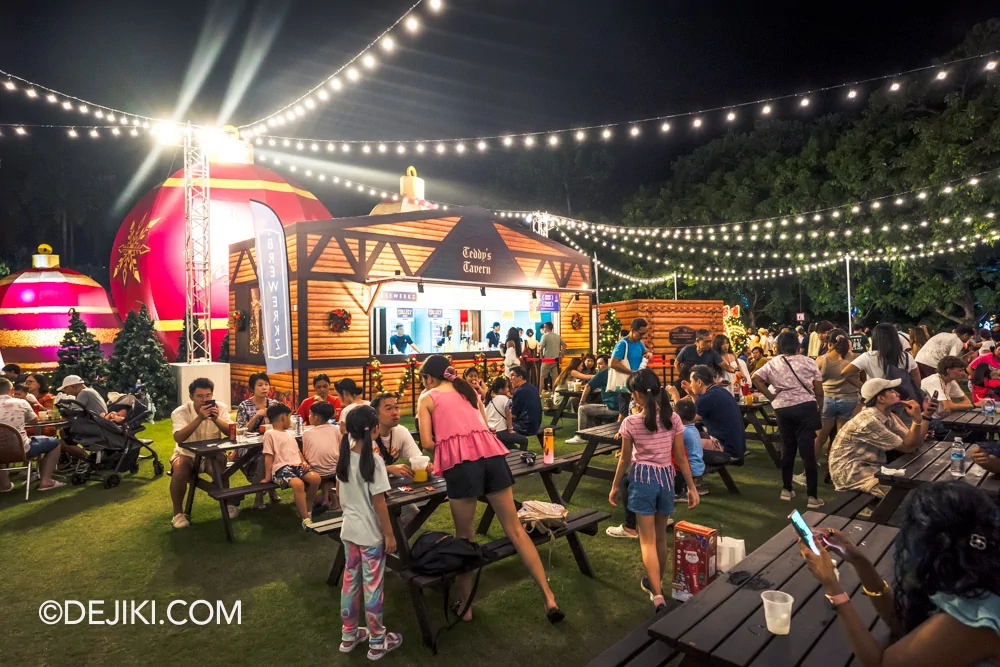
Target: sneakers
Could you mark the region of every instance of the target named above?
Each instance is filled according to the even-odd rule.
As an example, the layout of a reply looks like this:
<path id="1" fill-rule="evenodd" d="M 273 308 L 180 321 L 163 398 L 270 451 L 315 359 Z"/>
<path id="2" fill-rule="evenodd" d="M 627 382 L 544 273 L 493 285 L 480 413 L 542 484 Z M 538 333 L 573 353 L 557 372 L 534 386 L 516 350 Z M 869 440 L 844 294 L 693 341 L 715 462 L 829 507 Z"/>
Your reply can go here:
<path id="1" fill-rule="evenodd" d="M 687 504 L 688 500 L 687 499 L 687 493 L 685 492 L 683 493 L 675 494 L 674 499 L 675 504 Z"/>
<path id="2" fill-rule="evenodd" d="M 809 496 L 807 503 L 807 509 L 817 509 L 822 507 L 825 505 L 825 501 L 817 497 Z"/>
<path id="3" fill-rule="evenodd" d="M 698 492 L 700 496 L 704 496 L 709 495 L 710 491 L 709 487 L 705 484 L 699 485 L 697 483 L 695 487 Z"/>
<path id="4" fill-rule="evenodd" d="M 566 440 L 566 444 L 586 444 L 587 441 L 579 437 L 574 435 L 573 437 Z"/>
<path id="5" fill-rule="evenodd" d="M 799 474 L 793 475 L 792 479 L 793 483 L 797 484 L 797 485 L 805 487 L 807 485 L 805 472 Z"/>
<path id="6" fill-rule="evenodd" d="M 367 656 L 369 660 L 375 661 L 379 660 L 389 652 L 399 647 L 402 643 L 402 635 L 399 633 L 387 632 L 382 646 L 379 648 L 370 647 Z"/>
<path id="7" fill-rule="evenodd" d="M 171 522 L 173 527 L 178 529 L 185 528 L 190 526 L 190 522 L 188 518 L 182 513 L 178 513 L 173 517 Z"/>
<path id="8" fill-rule="evenodd" d="M 780 499 L 784 501 L 789 501 L 795 497 L 796 495 L 794 491 L 786 489 L 781 489 Z"/>
<path id="9" fill-rule="evenodd" d="M 606 534 L 611 537 L 618 538 L 638 539 L 638 532 L 636 531 L 631 533 L 627 532 L 623 524 L 618 526 L 611 526 L 606 529 Z"/>
<path id="10" fill-rule="evenodd" d="M 312 519 L 308 518 L 302 520 L 301 524 L 301 528 L 303 531 L 307 531 L 311 529 L 313 525 Z"/>
<path id="11" fill-rule="evenodd" d="M 238 516 L 239 512 L 239 507 L 235 505 L 228 505 L 227 509 L 228 513 L 230 519 L 234 519 Z"/>

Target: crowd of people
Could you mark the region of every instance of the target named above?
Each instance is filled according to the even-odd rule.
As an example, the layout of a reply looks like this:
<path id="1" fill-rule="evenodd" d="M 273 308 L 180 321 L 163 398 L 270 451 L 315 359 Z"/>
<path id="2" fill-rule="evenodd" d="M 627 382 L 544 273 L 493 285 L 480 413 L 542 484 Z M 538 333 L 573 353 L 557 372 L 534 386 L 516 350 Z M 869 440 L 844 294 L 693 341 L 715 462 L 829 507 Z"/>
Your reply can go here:
<path id="1" fill-rule="evenodd" d="M 496 347 L 504 349 L 504 372 L 486 383 L 475 365 L 459 375 L 446 357 L 431 354 L 419 368 L 424 390 L 417 403 L 418 442 L 401 424 L 397 396 L 385 392 L 366 400 L 362 388 L 348 377 L 334 383 L 323 373 L 312 378 L 313 392 L 294 410 L 273 398 L 269 376 L 259 372 L 248 379 L 249 397 L 230 410 L 208 378 L 197 378 L 188 387 L 188 400 L 171 414 L 176 445 L 171 461 L 172 526 L 181 530 L 191 523 L 182 506 L 192 475 L 205 473 L 227 486 L 226 466 L 238 461 L 248 480 L 291 489 L 302 529 L 310 529 L 313 517 L 332 508 L 342 511 L 346 564 L 342 592 L 342 652 L 367 643 L 370 657 L 377 658 L 399 646 L 403 637 L 386 629 L 381 615 L 385 556 L 396 549 L 385 501 L 390 477 L 413 478 L 412 459 L 433 454 L 427 470 L 444 477 L 457 538 L 473 540 L 477 500 L 485 496 L 540 591 L 546 616 L 553 624 L 563 618 L 536 550 L 517 518 L 506 454 L 512 449 L 524 449 L 541 431 L 546 400 L 567 400 L 575 408 L 578 432 L 600 423 L 617 422 L 622 449 L 609 491 L 609 503 L 625 505 L 625 521 L 605 531 L 613 538 L 638 540 L 645 573 L 639 584 L 658 611 L 666 604 L 662 578 L 667 569 L 666 532 L 678 503 L 693 509 L 710 490 L 703 476 L 708 466 L 743 465 L 747 452 L 746 426 L 739 404 L 750 386 L 771 403 L 781 443 L 781 500 L 791 501 L 797 484 L 806 487 L 807 508 L 822 509 L 821 483 L 882 497 L 887 492 L 875 475 L 895 453 L 911 452 L 930 436 L 943 437 L 943 416 L 1000 399 L 1000 351 L 991 332 L 962 325 L 932 335 L 924 326 L 905 333 L 889 324 L 848 329 L 823 321 L 807 329 L 758 330 L 740 342 L 704 329 L 676 354 L 669 383 L 648 367 L 648 322 L 636 318 L 609 354 L 585 354 L 566 360 L 566 343 L 547 325 L 530 351 L 515 328 L 504 341 L 495 329 Z M 96 414 L 114 419 L 101 395 L 73 375 L 64 379 L 53 397 L 45 377 L 8 366 L 0 380 L 0 422 L 14 427 L 23 441 L 26 457 L 40 457 L 41 490 L 61 486 L 52 476 L 60 454 L 87 456 L 81 448 L 56 436 L 27 433 L 40 411 L 69 396 Z M 229 436 L 231 418 L 239 431 L 264 433 L 260 450 L 239 449 L 202 458 L 201 470 L 194 470 L 194 456 L 183 444 Z M 839 550 L 868 577 L 867 566 L 841 535 L 825 536 L 825 548 Z M 470 576 L 458 578 L 458 607 L 472 620 Z M 807 554 L 810 569 L 832 590 L 826 559 Z M 989 471 L 1000 474 L 1000 460 L 974 447 L 972 457 Z M 299 445 L 292 428 L 294 414 L 309 422 Z M 901 626 L 912 631 L 921 613 L 908 607 Z M 0 493 L 14 488 L 5 472 L 0 471 Z M 925 509 L 908 509 L 907 521 L 919 522 Z M 257 494 L 251 507 L 264 510 L 264 492 Z M 535 379 L 526 358 L 541 360 Z M 239 515 L 238 499 L 227 507 L 231 519 Z M 558 391 L 578 382 L 580 393 Z M 825 455 L 828 471 L 821 482 L 820 468 Z M 869 649 L 859 633 L 858 649 Z M 969 502 L 952 491 L 954 502 Z M 272 505 L 281 498 L 270 490 Z M 583 444 L 577 435 L 566 442 Z M 797 459 L 804 470 L 795 475 Z"/>

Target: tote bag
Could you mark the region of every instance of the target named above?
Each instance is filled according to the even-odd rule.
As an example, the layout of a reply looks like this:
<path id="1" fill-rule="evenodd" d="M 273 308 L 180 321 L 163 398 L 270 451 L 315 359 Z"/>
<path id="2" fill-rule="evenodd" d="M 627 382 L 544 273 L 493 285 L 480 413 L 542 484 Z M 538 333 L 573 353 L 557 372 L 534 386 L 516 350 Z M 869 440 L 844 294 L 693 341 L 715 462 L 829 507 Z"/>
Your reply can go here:
<path id="1" fill-rule="evenodd" d="M 631 373 L 623 373 L 611 367 L 609 362 L 607 386 L 604 391 L 615 393 L 619 387 L 624 388 Z M 624 364 L 632 370 L 628 360 L 628 353 L 631 343 L 625 338 L 626 350 L 625 358 L 621 360 Z"/>

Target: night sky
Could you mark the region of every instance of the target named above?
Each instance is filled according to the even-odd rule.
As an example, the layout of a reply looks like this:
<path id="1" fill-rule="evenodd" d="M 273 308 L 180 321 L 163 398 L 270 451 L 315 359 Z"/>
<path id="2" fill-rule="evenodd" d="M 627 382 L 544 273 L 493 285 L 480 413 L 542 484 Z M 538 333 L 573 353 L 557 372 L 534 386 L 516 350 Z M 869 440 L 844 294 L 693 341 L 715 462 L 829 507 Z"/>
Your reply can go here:
<path id="1" fill-rule="evenodd" d="M 415 36 L 396 29 L 397 49 L 358 85 L 351 84 L 322 109 L 275 133 L 322 139 L 426 139 L 499 134 L 603 123 L 731 104 L 923 66 L 957 46 L 971 27 L 998 12 L 996 2 L 925 3 L 875 2 L 810 3 L 808 14 L 800 3 L 535 0 L 444 0 L 444 10 L 435 16 L 421 6 L 422 30 Z M 104 2 L 8 2 L 0 22 L 0 69 L 101 104 L 159 117 L 171 117 L 184 95 L 193 101 L 178 119 L 201 123 L 250 123 L 319 83 L 406 10 L 407 0 L 365 0 L 361 2 Z M 512 159 L 501 149 L 484 156 L 364 156 L 355 152 L 332 163 L 336 173 L 393 191 L 406 165 L 415 164 L 428 183 L 428 197 L 463 204 L 479 204 L 488 181 Z M 148 140 L 116 140 L 124 149 L 67 141 L 63 130 L 37 130 L 28 138 L 16 138 L 6 129 L 0 143 L 0 159 L 54 161 L 67 151 L 92 152 L 96 168 L 120 173 L 125 184 L 153 146 Z M 681 133 L 666 140 L 649 132 L 638 142 L 619 137 L 611 147 L 618 164 L 616 186 L 626 191 L 665 179 L 671 158 L 700 144 Z M 86 122 L 78 114 L 59 111 L 0 91 L 0 123 Z M 309 185 L 336 216 L 367 212 L 373 201 L 318 184 Z M 180 156 L 167 149 L 123 201 L 126 210 L 148 188 L 179 166 Z M 190 72 L 206 72 L 200 86 L 190 84 Z M 783 118 L 800 113 L 788 104 Z M 812 111 L 834 111 L 832 103 Z"/>

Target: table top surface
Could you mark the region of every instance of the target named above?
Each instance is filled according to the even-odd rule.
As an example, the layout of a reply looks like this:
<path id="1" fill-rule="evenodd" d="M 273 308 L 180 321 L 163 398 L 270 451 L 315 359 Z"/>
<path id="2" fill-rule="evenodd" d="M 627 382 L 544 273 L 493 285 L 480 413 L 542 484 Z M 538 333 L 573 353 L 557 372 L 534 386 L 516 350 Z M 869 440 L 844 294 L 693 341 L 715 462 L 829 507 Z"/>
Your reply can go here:
<path id="1" fill-rule="evenodd" d="M 68 421 L 64 419 L 59 419 L 55 420 L 38 421 L 33 423 L 26 423 L 25 426 L 30 427 L 40 427 L 44 428 L 53 427 L 59 427 L 67 425 Z"/>
<path id="2" fill-rule="evenodd" d="M 562 389 L 557 389 L 556 393 L 563 396 L 572 397 L 578 397 L 582 396 L 582 390 L 573 390 L 564 388 Z"/>
<path id="3" fill-rule="evenodd" d="M 223 452 L 235 449 L 262 446 L 263 436 L 257 438 L 251 439 L 244 443 L 236 443 L 227 438 L 222 438 L 190 442 L 179 443 L 179 446 L 193 453 L 204 455 L 219 452 Z"/>
<path id="4" fill-rule="evenodd" d="M 756 401 L 749 404 L 738 401 L 737 402 L 742 412 L 746 412 L 763 408 L 764 407 L 770 405 L 770 401 L 765 400 L 761 401 Z"/>
<path id="5" fill-rule="evenodd" d="M 952 428 L 967 428 L 971 430 L 990 431 L 996 432 L 1000 431 L 1000 415 L 987 416 L 980 407 L 963 411 L 950 413 L 946 415 L 939 420 L 942 425 Z"/>
<path id="6" fill-rule="evenodd" d="M 683 652 L 718 665 L 746 667 L 806 665 L 810 667 L 845 666 L 851 659 L 851 651 L 835 611 L 830 608 L 819 583 L 806 568 L 799 552 L 797 535 L 789 525 L 685 603 L 650 626 L 651 635 L 676 647 Z M 803 516 L 810 526 L 839 528 L 857 544 L 885 578 L 892 578 L 892 543 L 899 529 L 807 511 Z M 865 626 L 872 629 L 877 640 L 888 638 L 888 628 L 878 620 L 874 609 L 862 593 L 859 580 L 853 568 L 835 557 L 839 567 L 841 584 L 848 593 Z M 794 597 L 790 634 L 782 636 L 772 635 L 766 628 L 760 593 L 766 590 L 780 590 Z"/>
<path id="7" fill-rule="evenodd" d="M 612 422 L 577 431 L 576 435 L 584 439 L 589 439 L 593 438 L 598 440 L 598 442 L 617 442 L 614 437 L 619 433 L 620 426 L 620 422 Z"/>
<path id="8" fill-rule="evenodd" d="M 945 482 L 960 479 L 964 482 L 980 488 L 996 497 L 1000 497 L 1000 477 L 990 474 L 967 457 L 967 474 L 959 479 L 950 475 L 950 452 L 952 443 L 944 441 L 926 441 L 915 452 L 905 455 L 894 461 L 887 467 L 906 470 L 904 475 L 894 476 L 877 473 L 878 479 L 884 484 L 912 489 L 929 482 Z"/>
<path id="9" fill-rule="evenodd" d="M 446 485 L 443 477 L 435 475 L 429 478 L 427 482 L 416 483 L 404 480 L 398 484 L 412 488 L 408 491 L 400 488 L 394 488 L 386 494 L 387 506 L 392 507 L 405 505 L 420 502 L 446 494 Z M 536 456 L 536 464 L 528 465 L 523 462 L 520 451 L 511 451 L 506 456 L 508 465 L 514 478 L 549 471 L 565 468 L 568 462 L 561 457 L 556 457 L 552 464 L 544 464 L 541 456 Z"/>

